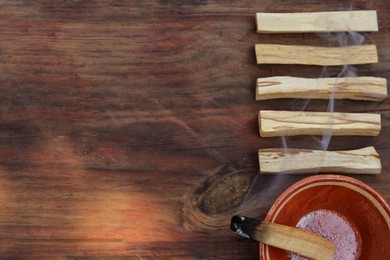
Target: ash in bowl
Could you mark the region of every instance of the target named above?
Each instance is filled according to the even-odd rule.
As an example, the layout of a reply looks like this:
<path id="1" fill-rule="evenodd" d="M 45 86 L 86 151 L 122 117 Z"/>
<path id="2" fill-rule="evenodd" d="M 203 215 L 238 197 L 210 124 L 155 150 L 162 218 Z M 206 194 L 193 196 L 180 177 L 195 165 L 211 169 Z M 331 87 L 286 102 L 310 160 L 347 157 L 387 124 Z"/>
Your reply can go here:
<path id="1" fill-rule="evenodd" d="M 334 212 L 329 210 L 317 210 L 306 215 L 301 218 L 296 226 L 303 229 L 319 235 L 334 243 L 336 247 L 333 259 L 338 260 L 353 260 L 358 259 L 361 253 L 361 237 L 357 231 L 346 219 Z M 309 259 L 292 253 L 290 255 L 292 260 L 298 260 Z"/>

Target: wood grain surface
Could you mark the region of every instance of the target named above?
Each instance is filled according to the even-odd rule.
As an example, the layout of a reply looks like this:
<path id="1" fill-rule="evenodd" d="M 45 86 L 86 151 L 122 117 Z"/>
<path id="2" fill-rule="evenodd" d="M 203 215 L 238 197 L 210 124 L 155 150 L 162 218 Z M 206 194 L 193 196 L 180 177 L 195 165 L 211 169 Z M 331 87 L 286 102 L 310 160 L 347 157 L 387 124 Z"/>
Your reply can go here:
<path id="1" fill-rule="evenodd" d="M 279 194 L 287 187 L 305 176 L 258 176 L 257 152 L 259 148 L 281 148 L 284 142 L 278 138 L 262 138 L 258 137 L 257 114 L 259 110 L 296 110 L 327 111 L 328 101 L 282 100 L 255 101 L 255 84 L 258 77 L 285 76 L 317 78 L 321 76 L 336 77 L 341 73 L 390 78 L 390 2 L 386 0 L 369 1 L 357 0 L 295 0 L 231 1 L 191 0 L 130 1 L 64 0 L 0 0 L 0 246 L 0 258 L 25 259 L 97 258 L 114 259 L 258 259 L 258 244 L 233 235 L 228 226 L 231 216 L 237 213 L 262 218 Z M 256 33 L 255 12 L 286 12 L 364 10 L 378 10 L 379 32 L 359 35 L 288 34 L 272 35 Z M 349 68 L 289 65 L 256 65 L 254 44 L 298 44 L 318 46 L 337 46 L 341 43 L 352 44 L 358 41 L 377 45 L 380 63 Z M 382 131 L 378 137 L 333 137 L 328 147 L 333 150 L 348 150 L 373 145 L 384 160 L 382 174 L 375 176 L 356 176 L 390 199 L 390 138 L 390 104 L 387 98 L 383 102 L 335 101 L 335 110 L 341 112 L 369 112 L 382 114 Z M 309 136 L 289 138 L 283 141 L 293 148 L 318 149 L 319 140 Z M 253 204 L 243 197 L 248 192 L 257 196 Z"/>

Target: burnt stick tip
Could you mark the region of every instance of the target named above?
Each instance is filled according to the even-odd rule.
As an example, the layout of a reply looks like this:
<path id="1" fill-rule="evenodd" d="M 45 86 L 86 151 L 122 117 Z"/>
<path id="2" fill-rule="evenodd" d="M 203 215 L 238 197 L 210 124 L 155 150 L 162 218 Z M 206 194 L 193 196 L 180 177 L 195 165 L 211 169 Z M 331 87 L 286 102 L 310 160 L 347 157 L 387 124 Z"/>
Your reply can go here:
<path id="1" fill-rule="evenodd" d="M 257 225 L 261 224 L 261 221 L 256 219 L 251 218 L 237 215 L 236 215 L 232 217 L 231 222 L 231 230 L 237 234 L 250 239 L 253 239 L 253 233 Z"/>

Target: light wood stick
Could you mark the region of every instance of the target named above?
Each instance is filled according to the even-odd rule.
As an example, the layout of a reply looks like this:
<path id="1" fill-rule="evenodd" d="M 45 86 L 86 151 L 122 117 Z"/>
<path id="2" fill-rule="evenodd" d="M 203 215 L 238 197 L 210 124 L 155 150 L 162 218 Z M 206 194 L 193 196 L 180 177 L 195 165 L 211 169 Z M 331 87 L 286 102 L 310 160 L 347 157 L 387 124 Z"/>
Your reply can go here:
<path id="1" fill-rule="evenodd" d="M 355 77 L 333 78 L 303 78 L 283 76 L 278 76 L 276 77 L 258 78 L 256 86 L 256 100 L 261 100 L 283 98 L 297 98 L 328 99 L 332 98 L 341 99 L 363 100 L 378 101 L 384 100 L 387 96 L 387 81 L 385 78 L 373 77 Z"/>
<path id="2" fill-rule="evenodd" d="M 261 149 L 258 151 L 260 170 L 260 174 L 293 173 L 301 174 L 306 173 L 338 173 L 361 174 L 381 174 L 381 164 L 379 156 L 374 147 L 367 147 L 358 150 L 336 151 L 328 151 L 301 149 L 285 149 L 281 148 Z"/>
<path id="3" fill-rule="evenodd" d="M 327 135 L 342 136 L 340 135 L 376 136 L 380 133 L 381 127 L 381 114 L 357 113 L 306 112 L 304 111 L 283 111 L 261 110 L 258 117 L 259 121 L 260 136 L 263 137 L 289 136 L 304 135 Z"/>
<path id="4" fill-rule="evenodd" d="M 335 250 L 335 244 L 320 236 L 305 230 L 289 226 L 260 220 L 242 216 L 234 216 L 231 221 L 231 230 L 236 233 L 242 236 L 262 243 L 293 252 L 311 259 L 324 260 L 332 260 Z"/>
<path id="5" fill-rule="evenodd" d="M 374 32 L 378 31 L 377 11 L 372 10 L 362 10 L 358 11 L 349 11 L 327 12 L 295 13 L 257 13 L 256 17 L 257 33 L 290 33 L 325 32 L 342 32 L 346 31 L 367 32 Z"/>
<path id="6" fill-rule="evenodd" d="M 329 66 L 353 64 L 361 64 L 378 63 L 378 58 L 377 49 L 375 45 L 363 45 L 339 47 L 317 47 L 313 46 L 291 45 L 267 44 L 256 44 L 255 48 L 257 64 L 293 64 L 312 65 Z"/>

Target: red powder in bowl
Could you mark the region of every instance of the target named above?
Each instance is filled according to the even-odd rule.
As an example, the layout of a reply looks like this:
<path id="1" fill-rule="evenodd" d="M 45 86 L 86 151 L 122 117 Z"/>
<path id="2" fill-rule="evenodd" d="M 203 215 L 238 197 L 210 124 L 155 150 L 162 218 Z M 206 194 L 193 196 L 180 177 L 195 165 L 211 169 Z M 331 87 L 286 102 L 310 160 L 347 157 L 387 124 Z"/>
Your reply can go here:
<path id="1" fill-rule="evenodd" d="M 302 217 L 298 222 L 297 227 L 319 235 L 334 243 L 336 247 L 335 251 L 334 260 L 353 260 L 358 259 L 361 253 L 361 238 L 359 234 L 346 219 L 332 211 L 326 210 L 317 210 Z M 291 254 L 291 259 L 296 260 L 302 260 L 307 258 L 294 254 Z"/>

